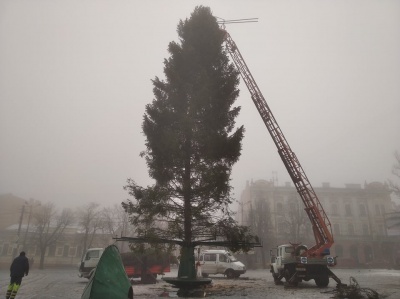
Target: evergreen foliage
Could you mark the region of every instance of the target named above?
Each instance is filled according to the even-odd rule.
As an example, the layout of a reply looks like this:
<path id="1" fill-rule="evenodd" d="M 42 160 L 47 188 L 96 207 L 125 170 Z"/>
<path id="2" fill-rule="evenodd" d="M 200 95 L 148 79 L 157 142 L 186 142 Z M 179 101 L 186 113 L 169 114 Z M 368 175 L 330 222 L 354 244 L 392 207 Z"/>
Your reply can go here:
<path id="1" fill-rule="evenodd" d="M 246 228 L 238 226 L 232 217 L 229 206 L 233 201 L 231 194 L 230 177 L 234 163 L 238 161 L 242 147 L 241 142 L 244 135 L 244 126 L 236 127 L 235 120 L 241 108 L 233 105 L 239 94 L 239 74 L 229 59 L 223 45 L 223 35 L 209 7 L 200 6 L 195 9 L 190 18 L 179 22 L 178 29 L 179 42 L 170 42 L 168 49 L 170 57 L 164 61 L 164 69 L 165 79 L 156 78 L 152 81 L 154 97 L 152 103 L 147 105 L 142 126 L 146 139 L 146 150 L 140 154 L 146 159 L 150 175 L 156 182 L 153 186 L 141 187 L 133 180 L 129 179 L 125 188 L 137 201 L 129 200 L 123 204 L 137 230 L 138 235 L 153 236 L 184 240 L 188 245 L 195 240 L 221 236 L 232 239 L 255 241 L 253 237 Z"/>

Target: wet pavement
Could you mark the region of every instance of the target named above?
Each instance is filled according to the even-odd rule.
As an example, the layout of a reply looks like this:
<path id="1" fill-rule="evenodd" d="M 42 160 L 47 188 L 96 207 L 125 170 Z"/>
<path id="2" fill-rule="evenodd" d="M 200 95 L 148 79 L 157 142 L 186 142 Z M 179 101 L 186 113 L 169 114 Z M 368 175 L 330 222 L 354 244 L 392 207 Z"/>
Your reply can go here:
<path id="1" fill-rule="evenodd" d="M 275 285 L 271 275 L 268 270 L 250 270 L 238 279 L 228 279 L 220 275 L 210 276 L 213 280 L 211 286 L 205 289 L 206 298 L 223 298 L 227 299 L 252 298 L 290 299 L 294 298 L 303 299 L 317 299 L 332 298 L 333 294 L 328 292 L 334 291 L 336 284 L 331 278 L 328 288 L 318 288 L 313 281 L 299 283 L 297 288 L 288 288 L 282 285 Z M 88 280 L 77 277 L 77 269 L 66 268 L 68 269 L 51 269 L 43 270 L 33 269 L 23 280 L 22 285 L 16 299 L 48 299 L 52 298 L 69 299 L 80 299 Z M 335 269 L 334 273 L 345 283 L 349 283 L 350 277 L 354 277 L 362 288 L 371 288 L 390 299 L 400 298 L 400 270 Z M 139 284 L 137 280 L 133 285 L 135 298 L 158 298 L 162 296 L 177 297 L 175 288 L 163 281 L 160 275 L 156 284 L 145 285 Z M 0 273 L 0 298 L 5 298 L 5 293 L 9 280 L 8 270 L 2 269 Z M 170 277 L 176 277 L 177 270 L 173 268 L 171 272 L 164 275 Z"/>

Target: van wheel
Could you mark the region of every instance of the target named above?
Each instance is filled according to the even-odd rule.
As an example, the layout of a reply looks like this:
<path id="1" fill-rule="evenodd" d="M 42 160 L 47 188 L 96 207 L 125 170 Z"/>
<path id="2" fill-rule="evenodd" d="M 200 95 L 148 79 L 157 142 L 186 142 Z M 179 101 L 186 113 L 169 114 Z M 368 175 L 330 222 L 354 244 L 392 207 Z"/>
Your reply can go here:
<path id="1" fill-rule="evenodd" d="M 205 278 L 207 278 L 209 275 L 206 273 L 202 273 L 202 277 Z"/>
<path id="2" fill-rule="evenodd" d="M 235 274 L 233 270 L 232 269 L 228 269 L 226 272 L 226 275 L 228 279 L 232 279 L 235 278 Z"/>

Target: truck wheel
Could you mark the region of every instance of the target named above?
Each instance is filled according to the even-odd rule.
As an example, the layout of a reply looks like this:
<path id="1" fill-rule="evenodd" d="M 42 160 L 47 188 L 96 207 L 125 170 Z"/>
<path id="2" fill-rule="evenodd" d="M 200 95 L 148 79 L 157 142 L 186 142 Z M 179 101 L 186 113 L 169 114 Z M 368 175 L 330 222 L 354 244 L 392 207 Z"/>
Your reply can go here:
<path id="1" fill-rule="evenodd" d="M 226 272 L 226 275 L 228 279 L 232 279 L 235 278 L 235 274 L 233 270 L 232 269 L 228 269 Z"/>
<path id="2" fill-rule="evenodd" d="M 292 275 L 290 270 L 289 272 L 289 269 L 285 269 L 284 272 L 284 277 L 287 283 L 288 281 L 289 283 L 289 279 L 291 278 Z"/>
<path id="3" fill-rule="evenodd" d="M 273 275 L 274 283 L 277 285 L 282 284 L 281 280 L 279 279 L 279 275 L 272 270 L 274 269 L 271 269 L 272 277 Z"/>
<path id="4" fill-rule="evenodd" d="M 298 281 L 289 282 L 290 278 L 294 275 L 294 272 L 293 271 L 289 271 L 289 269 L 285 269 L 284 274 L 285 279 L 288 286 L 296 287 L 298 285 Z"/>
<path id="5" fill-rule="evenodd" d="M 329 276 L 325 273 L 324 273 L 319 276 L 320 277 L 315 278 L 315 282 L 318 287 L 327 287 L 329 283 Z"/>

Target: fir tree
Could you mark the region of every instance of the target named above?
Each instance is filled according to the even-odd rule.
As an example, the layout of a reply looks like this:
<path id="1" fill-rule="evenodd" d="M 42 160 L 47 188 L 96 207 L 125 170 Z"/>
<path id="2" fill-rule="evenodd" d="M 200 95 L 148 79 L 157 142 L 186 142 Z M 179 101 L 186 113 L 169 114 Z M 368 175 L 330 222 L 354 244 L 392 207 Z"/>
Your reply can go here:
<path id="1" fill-rule="evenodd" d="M 131 216 L 132 222 L 137 229 L 138 235 L 142 235 L 184 240 L 183 250 L 188 249 L 189 260 L 193 255 L 193 241 L 212 236 L 222 236 L 232 242 L 231 246 L 233 250 L 244 249 L 236 241 L 253 241 L 246 227 L 240 227 L 233 219 L 229 207 L 232 202 L 230 180 L 233 164 L 238 161 L 241 151 L 241 142 L 244 135 L 244 126 L 236 127 L 235 120 L 241 108 L 233 106 L 239 94 L 239 74 L 229 59 L 223 45 L 223 34 L 209 8 L 200 6 L 195 9 L 190 18 L 179 22 L 178 29 L 179 42 L 170 42 L 168 49 L 170 57 L 164 61 L 164 69 L 165 79 L 156 78 L 152 81 L 154 97 L 152 103 L 147 105 L 142 127 L 146 138 L 146 150 L 140 154 L 146 159 L 150 175 L 156 182 L 153 186 L 143 187 L 130 180 L 125 188 L 136 200 L 123 203 L 124 208 Z"/>

